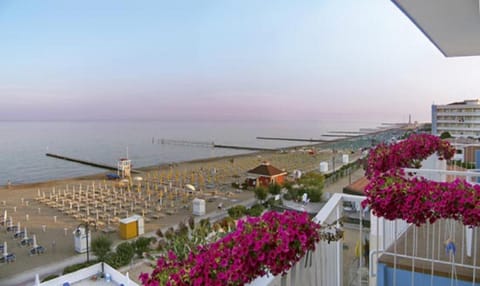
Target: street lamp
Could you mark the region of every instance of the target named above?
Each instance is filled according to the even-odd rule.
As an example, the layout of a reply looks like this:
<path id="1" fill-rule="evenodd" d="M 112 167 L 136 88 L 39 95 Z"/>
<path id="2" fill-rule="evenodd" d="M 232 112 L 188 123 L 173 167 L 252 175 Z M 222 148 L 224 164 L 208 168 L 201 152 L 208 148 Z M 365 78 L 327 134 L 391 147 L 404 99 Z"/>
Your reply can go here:
<path id="1" fill-rule="evenodd" d="M 86 236 L 86 245 L 87 259 L 87 263 L 89 263 L 89 227 L 91 223 L 94 226 L 94 230 L 96 230 L 96 222 L 94 221 L 89 221 L 91 222 L 86 222 L 82 223 L 77 226 L 76 234 L 77 236 L 81 235 L 80 227 L 84 227 L 85 228 Z"/>

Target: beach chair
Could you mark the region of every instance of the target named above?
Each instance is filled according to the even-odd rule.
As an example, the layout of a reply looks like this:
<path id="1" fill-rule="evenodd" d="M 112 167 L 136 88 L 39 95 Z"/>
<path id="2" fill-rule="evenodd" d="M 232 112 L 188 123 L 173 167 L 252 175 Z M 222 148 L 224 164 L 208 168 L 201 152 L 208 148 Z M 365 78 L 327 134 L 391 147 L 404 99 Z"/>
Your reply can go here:
<path id="1" fill-rule="evenodd" d="M 11 263 L 16 261 L 16 255 L 12 253 L 10 253 L 6 255 L 0 257 L 0 263 Z"/>
<path id="2" fill-rule="evenodd" d="M 21 246 L 29 246 L 33 245 L 33 238 L 25 238 L 21 240 L 20 243 Z"/>
<path id="3" fill-rule="evenodd" d="M 35 255 L 39 255 L 44 253 L 46 249 L 42 246 L 38 246 L 31 248 L 29 252 L 29 254 L 30 256 Z"/>
<path id="4" fill-rule="evenodd" d="M 17 231 L 13 236 L 14 239 L 16 239 L 20 238 L 24 236 L 24 231 Z"/>
<path id="5" fill-rule="evenodd" d="M 6 259 L 6 263 L 11 263 L 16 261 L 16 255 L 12 253 L 11 253 L 7 255 Z"/>

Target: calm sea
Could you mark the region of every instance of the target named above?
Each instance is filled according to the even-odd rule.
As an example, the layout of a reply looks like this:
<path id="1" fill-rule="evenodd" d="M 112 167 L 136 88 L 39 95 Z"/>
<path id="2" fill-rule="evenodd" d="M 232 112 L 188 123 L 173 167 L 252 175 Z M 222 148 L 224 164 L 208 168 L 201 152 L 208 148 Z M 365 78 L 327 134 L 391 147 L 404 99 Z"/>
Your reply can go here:
<path id="1" fill-rule="evenodd" d="M 54 153 L 115 166 L 117 159 L 128 156 L 136 167 L 150 166 L 158 164 L 245 153 L 249 151 L 206 148 L 180 145 L 158 144 L 160 138 L 170 139 L 204 141 L 233 145 L 263 147 L 268 148 L 301 145 L 301 142 L 265 141 L 255 139 L 259 136 L 313 138 L 321 138 L 326 132 L 335 130 L 348 131 L 357 131 L 361 128 L 373 128 L 379 126 L 381 122 L 327 120 L 323 121 L 126 121 L 68 121 L 54 122 L 50 121 L 34 122 L 0 122 L 0 185 L 5 185 L 8 180 L 15 184 L 79 176 L 104 172 L 105 170 L 86 166 L 45 156 L 46 152 Z"/>

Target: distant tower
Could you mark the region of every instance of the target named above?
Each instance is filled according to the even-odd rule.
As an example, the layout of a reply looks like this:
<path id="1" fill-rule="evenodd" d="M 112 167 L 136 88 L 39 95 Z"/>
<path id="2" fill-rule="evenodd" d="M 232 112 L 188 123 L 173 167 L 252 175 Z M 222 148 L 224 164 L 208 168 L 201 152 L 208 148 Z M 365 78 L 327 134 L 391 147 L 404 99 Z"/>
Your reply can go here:
<path id="1" fill-rule="evenodd" d="M 411 118 L 411 114 L 409 114 L 409 120 L 408 124 L 411 125 L 412 123 Z"/>
<path id="2" fill-rule="evenodd" d="M 117 163 L 117 173 L 120 177 L 125 178 L 129 178 L 131 175 L 131 160 L 125 158 L 121 158 Z"/>

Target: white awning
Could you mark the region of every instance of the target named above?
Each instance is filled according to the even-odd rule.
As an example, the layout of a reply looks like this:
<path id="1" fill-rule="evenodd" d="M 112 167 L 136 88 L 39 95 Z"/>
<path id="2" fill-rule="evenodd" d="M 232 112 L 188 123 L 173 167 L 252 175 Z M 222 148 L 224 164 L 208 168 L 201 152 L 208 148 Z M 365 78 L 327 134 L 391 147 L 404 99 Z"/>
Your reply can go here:
<path id="1" fill-rule="evenodd" d="M 479 0 L 392 0 L 405 14 L 446 57 L 467 56 L 480 55 L 480 17 Z"/>

